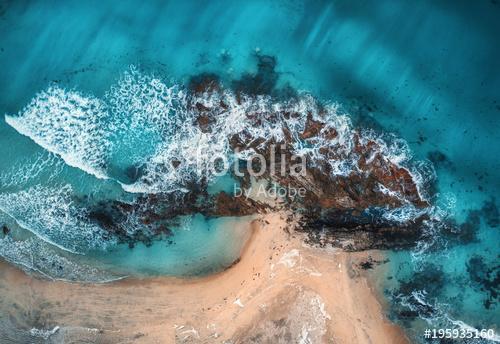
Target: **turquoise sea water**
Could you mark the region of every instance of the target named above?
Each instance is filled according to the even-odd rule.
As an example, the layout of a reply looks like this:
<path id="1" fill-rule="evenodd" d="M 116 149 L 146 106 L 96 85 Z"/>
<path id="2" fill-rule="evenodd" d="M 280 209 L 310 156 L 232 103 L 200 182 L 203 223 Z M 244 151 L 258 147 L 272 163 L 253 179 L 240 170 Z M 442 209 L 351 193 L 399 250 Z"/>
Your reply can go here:
<path id="1" fill-rule="evenodd" d="M 9 116 L 19 113 L 40 92 L 55 84 L 60 89 L 119 103 L 120 98 L 109 95 L 111 86 L 120 84 L 132 64 L 140 71 L 182 84 L 193 75 L 212 71 L 228 82 L 257 70 L 256 52 L 276 57 L 276 82 L 341 104 L 357 123 L 393 132 L 407 141 L 416 160 L 430 160 L 436 170 L 434 203 L 439 205 L 444 217 L 463 225 L 459 228 L 474 234 L 458 244 L 438 231 L 431 233 L 416 250 L 389 253 L 389 269 L 380 286 L 391 304 L 390 317 L 401 324 L 415 341 L 421 341 L 423 328 L 461 321 L 476 328 L 494 328 L 498 334 L 499 250 L 498 197 L 500 189 L 500 44 L 500 4 L 493 1 L 462 1 L 211 1 L 145 1 L 96 2 L 8 1 L 0 4 L 0 111 Z M 0 250 L 5 259 L 19 262 L 56 278 L 106 280 L 130 274 L 194 274 L 229 265 L 237 256 L 245 234 L 231 231 L 237 220 L 248 223 L 249 219 L 182 219 L 169 251 L 165 242 L 155 243 L 152 247 L 116 248 L 100 257 L 99 229 L 81 221 L 79 199 L 90 195 L 92 200 L 120 199 L 130 201 L 134 197 L 118 183 L 129 183 L 122 170 L 162 144 L 157 131 L 132 126 L 116 111 L 112 122 L 123 131 L 113 132 L 109 152 L 105 142 L 93 135 L 67 148 L 74 138 L 57 136 L 42 144 L 20 134 L 20 126 L 8 125 L 4 116 L 0 116 L 0 223 L 6 223 L 13 232 L 1 242 Z M 100 155 L 108 156 L 107 174 L 112 179 L 99 179 L 83 170 L 99 172 Z M 55 124 L 50 121 L 35 128 L 43 137 Z M 86 157 L 69 164 L 58 157 L 63 154 Z M 230 181 L 217 181 L 212 188 L 228 188 Z M 107 127 L 99 122 L 94 127 L 108 134 Z M 49 145 L 59 156 L 46 152 Z M 87 133 L 84 127 L 77 127 L 80 133 Z M 189 265 L 176 264 L 183 259 Z"/>

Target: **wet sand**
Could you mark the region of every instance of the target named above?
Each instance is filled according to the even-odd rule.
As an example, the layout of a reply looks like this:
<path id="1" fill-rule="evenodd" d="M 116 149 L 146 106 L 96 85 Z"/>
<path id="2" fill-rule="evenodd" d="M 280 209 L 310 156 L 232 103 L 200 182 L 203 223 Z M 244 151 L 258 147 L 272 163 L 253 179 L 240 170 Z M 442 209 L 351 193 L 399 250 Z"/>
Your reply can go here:
<path id="1" fill-rule="evenodd" d="M 378 252 L 347 253 L 334 249 L 319 249 L 306 246 L 299 234 L 290 234 L 284 215 L 274 212 L 253 223 L 251 236 L 242 253 L 241 259 L 226 271 L 208 277 L 193 279 L 179 279 L 167 277 L 144 280 L 125 280 L 103 285 L 85 285 L 50 281 L 34 278 L 5 263 L 0 263 L 0 302 L 2 339 L 6 341 L 30 335 L 31 328 L 51 330 L 57 326 L 53 334 L 45 333 L 48 342 L 155 343 L 406 343 L 407 339 L 401 329 L 384 318 L 382 306 L 359 263 Z M 34 339 L 42 340 L 43 333 L 35 333 Z"/>

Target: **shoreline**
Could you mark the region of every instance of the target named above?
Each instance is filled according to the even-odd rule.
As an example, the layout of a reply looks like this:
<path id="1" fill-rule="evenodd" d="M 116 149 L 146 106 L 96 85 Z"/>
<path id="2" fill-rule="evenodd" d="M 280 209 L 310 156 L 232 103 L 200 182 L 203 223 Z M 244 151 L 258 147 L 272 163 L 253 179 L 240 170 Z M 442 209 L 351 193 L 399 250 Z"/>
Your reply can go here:
<path id="1" fill-rule="evenodd" d="M 104 340 L 108 342 L 159 343 L 221 343 L 227 341 L 234 343 L 270 341 L 283 338 L 290 342 L 309 341 L 313 343 L 408 343 L 403 330 L 384 317 L 383 301 L 370 284 L 369 277 L 357 264 L 374 252 L 346 253 L 334 248 L 322 249 L 305 245 L 299 233 L 286 233 L 286 217 L 279 213 L 267 214 L 252 223 L 252 232 L 242 249 L 241 258 L 225 270 L 209 276 L 188 278 L 158 277 L 147 279 L 128 278 L 107 284 L 79 284 L 37 279 L 4 262 L 0 262 L 0 287 L 2 294 L 0 305 L 12 326 L 28 331 L 32 328 L 50 330 L 58 326 L 57 331 L 49 336 L 51 340 Z"/>

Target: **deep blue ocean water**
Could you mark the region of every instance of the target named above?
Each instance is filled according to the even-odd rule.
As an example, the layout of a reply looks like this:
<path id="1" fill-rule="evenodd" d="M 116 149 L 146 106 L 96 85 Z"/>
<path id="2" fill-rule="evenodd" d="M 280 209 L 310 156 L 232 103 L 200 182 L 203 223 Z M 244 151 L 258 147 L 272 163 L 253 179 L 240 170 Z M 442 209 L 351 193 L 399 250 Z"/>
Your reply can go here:
<path id="1" fill-rule="evenodd" d="M 93 251 L 96 242 L 87 238 L 95 229 L 80 221 L 78 204 L 69 200 L 89 194 L 96 199 L 127 199 L 131 197 L 113 179 L 98 179 L 78 168 L 80 160 L 71 166 L 7 124 L 3 115 L 16 115 L 40 92 L 52 85 L 102 99 L 132 65 L 141 71 L 180 83 L 187 82 L 190 76 L 204 72 L 215 72 L 228 82 L 257 70 L 256 53 L 275 56 L 278 84 L 306 91 L 321 99 L 335 101 L 343 106 L 356 122 L 395 133 L 407 141 L 415 159 L 432 161 L 436 173 L 434 202 L 452 219 L 474 234 L 468 241 L 455 244 L 438 232 L 432 234 L 415 250 L 389 253 L 387 273 L 379 279 L 379 287 L 390 302 L 389 316 L 402 325 L 413 339 L 421 341 L 423 328 L 461 322 L 477 328 L 493 328 L 499 333 L 499 247 L 498 200 L 500 188 L 500 19 L 500 3 L 492 1 L 212 1 L 147 1 L 85 1 L 5 1 L 0 4 L 0 208 L 0 220 L 13 229 L 12 235 L 1 240 L 0 251 L 4 257 L 56 277 L 72 279 L 104 280 L 130 274 L 193 274 L 229 265 L 238 253 L 245 234 L 226 230 L 242 219 L 207 220 L 196 216 L 183 221 L 175 238 L 177 250 L 166 252 L 157 246 L 129 248 L 114 248 L 111 252 L 82 256 L 71 252 Z M 118 148 L 111 152 L 116 169 L 134 162 L 137 156 L 150 153 L 151 146 L 139 146 L 142 141 L 155 142 L 157 133 L 140 130 L 114 136 Z M 69 276 L 51 268 L 60 265 L 74 274 Z M 89 158 L 102 154 L 98 143 Z M 223 180 L 215 187 L 226 188 L 231 183 Z M 190 264 L 183 267 L 176 264 L 181 258 Z M 91 137 L 85 144 L 96 144 L 96 138 Z M 124 179 L 118 172 L 111 174 L 118 180 Z M 33 232 L 47 239 L 42 242 Z"/>

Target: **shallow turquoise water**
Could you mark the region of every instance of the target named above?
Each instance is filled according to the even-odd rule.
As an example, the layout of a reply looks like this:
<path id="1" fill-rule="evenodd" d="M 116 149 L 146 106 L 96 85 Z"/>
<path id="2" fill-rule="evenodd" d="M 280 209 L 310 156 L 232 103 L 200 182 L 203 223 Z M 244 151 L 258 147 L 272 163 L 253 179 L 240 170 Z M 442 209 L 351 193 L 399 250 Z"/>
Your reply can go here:
<path id="1" fill-rule="evenodd" d="M 180 228 L 176 228 L 176 233 L 173 239 L 175 244 L 167 244 L 162 241 L 156 241 L 149 247 L 143 244 L 137 244 L 132 251 L 127 245 L 121 245 L 108 251 L 104 254 L 100 253 L 95 255 L 93 264 L 100 265 L 117 274 L 124 275 L 128 274 L 145 277 L 159 275 L 167 273 L 171 275 L 202 275 L 219 271 L 231 265 L 239 255 L 250 234 L 250 223 L 253 217 L 235 218 L 227 217 L 216 219 L 207 219 L 199 215 L 183 217 Z"/>
<path id="2" fill-rule="evenodd" d="M 494 1 L 473 2 L 465 1 L 378 2 L 358 1 L 224 1 L 207 3 L 194 1 L 153 2 L 123 1 L 112 3 L 67 1 L 63 4 L 49 1 L 5 2 L 0 6 L 0 108 L 2 114 L 15 115 L 40 91 L 46 89 L 50 83 L 102 97 L 130 66 L 181 82 L 200 72 L 216 72 L 228 81 L 256 70 L 255 51 L 277 57 L 278 83 L 308 91 L 321 98 L 340 102 L 357 121 L 397 133 L 408 142 L 417 159 L 433 158 L 436 171 L 438 196 L 436 200 L 458 223 L 463 223 L 471 210 L 478 210 L 477 241 L 468 244 L 440 246 L 432 250 L 390 253 L 390 267 L 384 289 L 394 305 L 391 316 L 405 326 L 416 340 L 421 339 L 422 322 L 402 317 L 400 301 L 392 298 L 402 282 L 412 281 L 416 272 L 437 270 L 439 287 L 429 291 L 427 303 L 442 305 L 449 317 L 479 328 L 498 328 L 498 283 L 499 229 L 495 221 L 488 221 L 495 211 L 485 211 L 484 202 L 492 200 L 493 208 L 497 207 L 500 187 L 500 98 L 500 47 L 498 43 L 500 6 Z M 36 190 L 42 199 L 69 184 L 72 190 L 51 201 L 64 203 L 68 196 L 92 194 L 95 199 L 130 198 L 115 180 L 99 180 L 75 167 L 71 167 L 7 125 L 2 115 L 0 121 L 0 192 L 18 197 L 0 199 L 0 208 L 5 209 L 14 199 L 29 204 L 21 193 L 41 183 L 50 190 Z M 187 253 L 198 250 L 195 238 L 201 233 L 216 243 L 218 231 L 201 225 L 197 229 L 177 238 Z M 475 256 L 483 261 L 495 285 L 489 291 L 474 278 L 474 268 L 467 268 Z M 136 144 L 114 152 L 116 171 L 133 161 Z M 150 250 L 134 249 L 129 261 L 132 272 L 143 268 L 142 262 L 155 250 L 156 246 Z M 233 248 L 219 257 L 220 246 L 207 246 L 217 264 L 225 265 L 236 254 Z M 12 219 L 3 215 L 22 240 L 32 235 L 15 226 Z M 181 273 L 179 266 L 157 264 L 172 274 Z M 7 209 L 20 216 L 35 208 L 30 205 L 24 209 Z M 230 188 L 230 182 L 222 180 L 214 188 Z M 194 263 L 183 271 L 190 273 L 200 268 Z M 122 181 L 126 178 L 118 172 L 113 176 Z M 494 298 L 487 309 L 483 301 Z M 126 260 L 114 265 L 123 268 Z M 69 253 L 53 249 L 61 256 Z M 80 224 L 70 222 L 68 229 Z"/>

